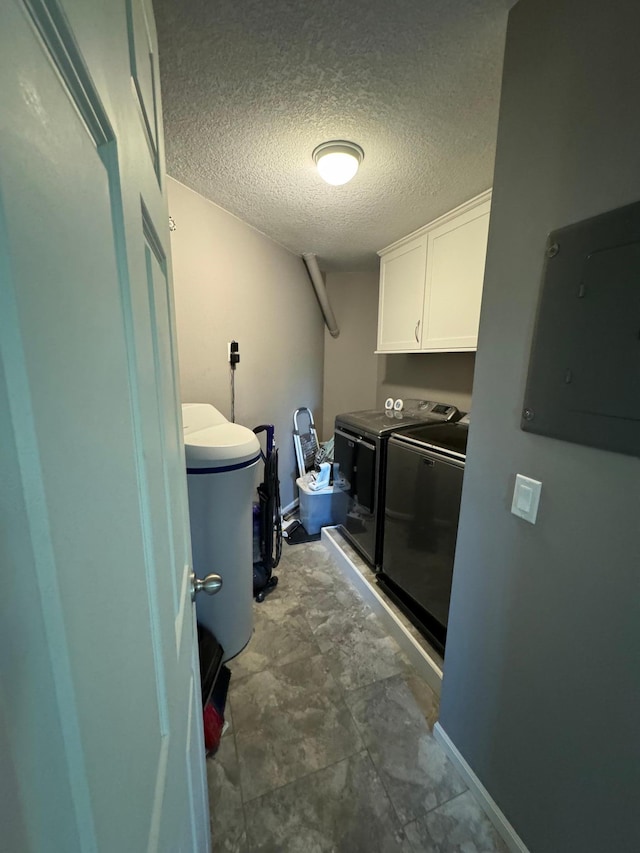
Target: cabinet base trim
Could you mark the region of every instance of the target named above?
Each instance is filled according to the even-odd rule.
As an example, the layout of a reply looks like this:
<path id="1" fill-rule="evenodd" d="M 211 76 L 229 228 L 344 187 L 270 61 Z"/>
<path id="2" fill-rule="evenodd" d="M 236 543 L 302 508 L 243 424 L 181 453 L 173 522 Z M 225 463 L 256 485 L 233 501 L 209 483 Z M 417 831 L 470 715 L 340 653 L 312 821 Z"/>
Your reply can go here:
<path id="1" fill-rule="evenodd" d="M 374 354 L 379 355 L 402 354 L 422 354 L 435 353 L 458 352 L 476 352 L 478 347 L 457 347 L 455 348 L 440 348 L 401 350 L 375 350 Z"/>

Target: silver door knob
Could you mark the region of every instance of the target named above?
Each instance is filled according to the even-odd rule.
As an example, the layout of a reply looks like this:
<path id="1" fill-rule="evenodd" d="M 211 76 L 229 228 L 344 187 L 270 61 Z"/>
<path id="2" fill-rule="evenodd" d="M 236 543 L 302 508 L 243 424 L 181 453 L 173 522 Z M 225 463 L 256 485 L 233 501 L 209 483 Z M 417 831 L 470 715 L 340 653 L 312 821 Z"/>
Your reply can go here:
<path id="1" fill-rule="evenodd" d="M 217 574 L 209 574 L 203 579 L 199 579 L 192 571 L 191 578 L 191 598 L 193 602 L 199 592 L 204 592 L 209 595 L 214 595 L 218 593 L 222 587 L 223 583 L 222 577 Z"/>

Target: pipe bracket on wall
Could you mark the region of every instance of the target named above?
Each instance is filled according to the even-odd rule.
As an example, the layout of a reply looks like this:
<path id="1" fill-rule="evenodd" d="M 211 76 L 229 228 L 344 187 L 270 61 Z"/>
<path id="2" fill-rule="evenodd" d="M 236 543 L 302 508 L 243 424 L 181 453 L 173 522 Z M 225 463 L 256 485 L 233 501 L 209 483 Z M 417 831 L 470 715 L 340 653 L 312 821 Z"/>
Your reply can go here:
<path id="1" fill-rule="evenodd" d="M 339 328 L 327 294 L 326 288 L 317 260 L 317 256 L 313 253 L 303 253 L 302 257 L 307 268 L 308 273 L 313 286 L 327 327 L 330 333 L 334 338 L 339 336 Z"/>

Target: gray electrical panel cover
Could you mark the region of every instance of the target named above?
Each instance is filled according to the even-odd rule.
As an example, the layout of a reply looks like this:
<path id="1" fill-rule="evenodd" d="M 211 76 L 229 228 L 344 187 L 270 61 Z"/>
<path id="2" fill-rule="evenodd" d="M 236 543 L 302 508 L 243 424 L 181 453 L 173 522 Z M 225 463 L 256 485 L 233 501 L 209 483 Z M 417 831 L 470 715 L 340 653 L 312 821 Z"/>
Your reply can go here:
<path id="1" fill-rule="evenodd" d="M 639 202 L 552 232 L 548 238 L 541 293 L 529 367 L 521 424 L 523 430 L 640 457 L 640 206 Z"/>

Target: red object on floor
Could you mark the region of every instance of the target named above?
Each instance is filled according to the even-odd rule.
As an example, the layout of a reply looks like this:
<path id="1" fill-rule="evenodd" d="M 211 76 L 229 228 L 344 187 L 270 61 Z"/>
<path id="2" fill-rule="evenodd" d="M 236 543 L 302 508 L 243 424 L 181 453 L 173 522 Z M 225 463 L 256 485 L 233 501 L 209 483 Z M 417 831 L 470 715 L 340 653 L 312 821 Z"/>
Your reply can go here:
<path id="1" fill-rule="evenodd" d="M 203 715 L 205 747 L 207 752 L 212 754 L 216 752 L 220 743 L 224 722 L 224 718 L 215 708 L 211 703 L 207 703 L 204 709 Z"/>

